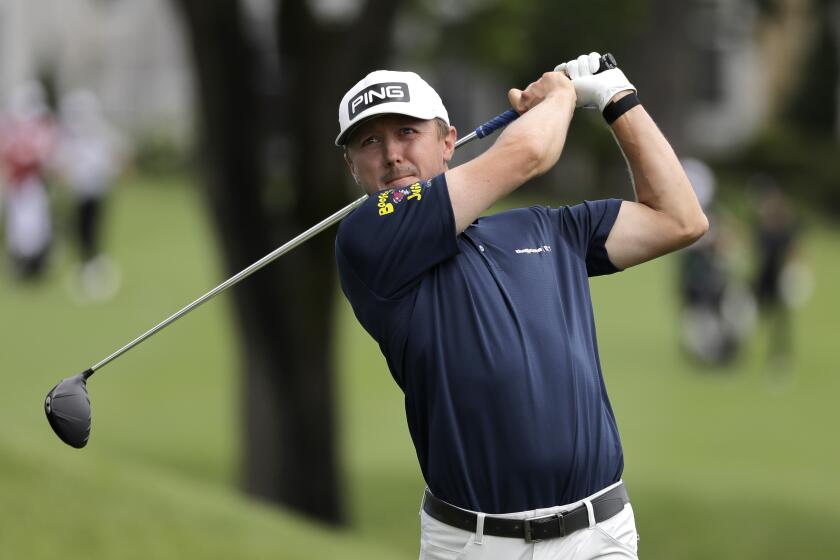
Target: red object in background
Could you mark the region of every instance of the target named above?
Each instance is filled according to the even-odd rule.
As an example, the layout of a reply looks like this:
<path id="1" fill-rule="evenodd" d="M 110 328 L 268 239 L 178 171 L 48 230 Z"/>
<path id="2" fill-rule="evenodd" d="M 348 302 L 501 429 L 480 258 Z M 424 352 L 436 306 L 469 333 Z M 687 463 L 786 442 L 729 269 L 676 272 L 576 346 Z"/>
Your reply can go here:
<path id="1" fill-rule="evenodd" d="M 40 176 L 41 171 L 50 155 L 55 139 L 55 130 L 51 119 L 44 117 L 23 121 L 13 121 L 5 123 L 0 129 L 0 160 L 10 188 L 14 187 L 33 175 Z"/>

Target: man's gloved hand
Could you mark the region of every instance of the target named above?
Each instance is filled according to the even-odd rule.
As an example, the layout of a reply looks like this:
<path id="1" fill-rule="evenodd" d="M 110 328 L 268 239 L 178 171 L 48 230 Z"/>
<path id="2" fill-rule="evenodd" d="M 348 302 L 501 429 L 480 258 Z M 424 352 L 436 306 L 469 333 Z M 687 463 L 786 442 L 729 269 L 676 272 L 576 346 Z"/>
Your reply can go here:
<path id="1" fill-rule="evenodd" d="M 577 95 L 577 107 L 593 108 L 597 107 L 601 113 L 614 95 L 622 91 L 631 90 L 635 92 L 636 88 L 632 85 L 621 70 L 617 68 L 609 69 L 596 74 L 600 64 L 600 54 L 595 51 L 587 55 L 582 55 L 575 59 L 558 65 L 554 70 L 565 72 L 571 80 Z"/>

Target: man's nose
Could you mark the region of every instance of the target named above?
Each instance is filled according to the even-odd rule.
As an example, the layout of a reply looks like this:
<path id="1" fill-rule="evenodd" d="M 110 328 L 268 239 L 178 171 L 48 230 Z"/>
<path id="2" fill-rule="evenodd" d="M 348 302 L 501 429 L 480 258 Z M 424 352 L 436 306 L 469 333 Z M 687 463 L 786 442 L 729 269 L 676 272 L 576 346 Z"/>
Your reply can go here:
<path id="1" fill-rule="evenodd" d="M 384 156 L 387 163 L 392 164 L 402 162 L 402 147 L 400 142 L 392 138 L 386 138 L 383 143 Z"/>

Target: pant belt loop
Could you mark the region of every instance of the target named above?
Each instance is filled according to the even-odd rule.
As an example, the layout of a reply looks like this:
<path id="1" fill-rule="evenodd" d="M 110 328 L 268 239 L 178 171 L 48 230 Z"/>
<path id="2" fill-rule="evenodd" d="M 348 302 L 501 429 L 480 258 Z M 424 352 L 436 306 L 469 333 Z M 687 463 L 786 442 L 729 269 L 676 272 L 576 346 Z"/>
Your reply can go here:
<path id="1" fill-rule="evenodd" d="M 482 513 L 477 513 L 476 530 L 474 541 L 475 543 L 480 545 L 483 541 L 484 527 L 485 518 L 486 514 Z"/>
<path id="2" fill-rule="evenodd" d="M 586 507 L 588 516 L 589 527 L 591 528 L 595 526 L 596 522 L 595 518 L 594 509 L 591 500 L 587 499 L 584 499 L 583 502 Z"/>

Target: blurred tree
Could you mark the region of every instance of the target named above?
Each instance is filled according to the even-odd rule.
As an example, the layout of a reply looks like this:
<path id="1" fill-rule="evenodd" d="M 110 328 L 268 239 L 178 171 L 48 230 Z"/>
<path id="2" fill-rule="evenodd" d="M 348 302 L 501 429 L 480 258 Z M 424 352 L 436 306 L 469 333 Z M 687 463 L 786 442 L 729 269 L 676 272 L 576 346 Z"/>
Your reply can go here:
<path id="1" fill-rule="evenodd" d="M 837 133 L 838 89 L 838 49 L 836 33 L 836 12 L 840 4 L 834 0 L 816 0 L 813 5 L 817 15 L 814 19 L 815 28 L 813 40 L 808 54 L 806 70 L 796 80 L 796 87 L 785 117 L 791 122 L 803 128 L 809 133 L 832 139 Z"/>
<path id="2" fill-rule="evenodd" d="M 236 0 L 173 0 L 183 17 L 194 61 L 202 179 L 228 271 L 232 275 L 347 203 L 346 178 L 340 153 L 332 144 L 337 130 L 337 101 L 359 77 L 385 63 L 399 2 L 384 0 L 366 0 L 355 15 L 339 18 L 320 18 L 305 0 L 279 2 L 272 43 L 279 50 L 280 93 L 265 104 L 266 58 L 272 54 L 261 51 L 243 5 Z M 242 465 L 245 491 L 329 523 L 343 523 L 344 514 L 336 446 L 332 330 L 336 280 L 332 234 L 322 234 L 257 274 L 233 292 L 243 361 L 243 420 Z M 278 131 L 286 137 L 288 174 L 283 197 L 271 192 L 263 157 Z M 266 125 L 279 122 L 280 130 Z"/>
<path id="3" fill-rule="evenodd" d="M 516 84 L 526 85 L 561 62 L 581 52 L 598 51 L 606 52 L 617 49 L 630 42 L 649 19 L 651 0 L 630 0 L 622 2 L 607 0 L 567 0 L 563 2 L 545 2 L 541 0 L 521 0 L 514 2 L 504 0 L 466 1 L 471 8 L 450 9 L 445 31 L 446 41 L 437 44 L 441 50 L 454 50 L 464 54 L 475 63 L 501 71 Z M 437 18 L 443 1 L 433 2 L 428 0 L 423 3 L 432 19 Z"/>
<path id="4" fill-rule="evenodd" d="M 840 84 L 840 0 L 812 0 L 804 4 L 781 0 L 754 0 L 761 9 L 760 14 L 767 20 L 789 17 L 789 12 L 807 8 L 809 31 L 803 58 L 796 63 L 796 72 L 789 71 L 784 75 L 791 88 L 783 99 L 777 115 L 766 123 L 763 130 L 741 150 L 734 154 L 727 166 L 742 177 L 749 177 L 757 170 L 771 174 L 787 192 L 795 193 L 797 202 L 807 201 L 823 212 L 835 217 L 840 215 L 840 192 L 837 188 L 837 179 L 840 174 L 840 160 L 836 157 L 840 120 L 840 104 L 837 93 Z"/>

